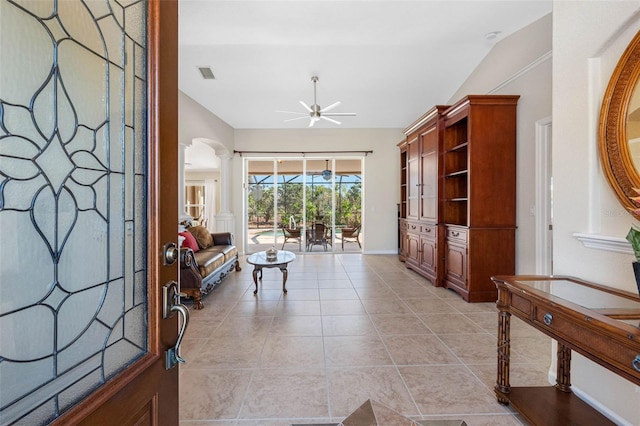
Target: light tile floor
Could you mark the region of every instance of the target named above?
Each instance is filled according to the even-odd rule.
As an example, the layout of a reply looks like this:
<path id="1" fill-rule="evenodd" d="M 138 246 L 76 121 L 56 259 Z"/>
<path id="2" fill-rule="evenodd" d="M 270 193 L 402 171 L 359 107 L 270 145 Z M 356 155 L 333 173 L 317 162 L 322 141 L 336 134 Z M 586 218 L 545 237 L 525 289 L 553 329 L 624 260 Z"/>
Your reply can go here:
<path id="1" fill-rule="evenodd" d="M 252 266 L 241 259 L 242 272 L 233 272 L 204 300 L 204 310 L 193 310 L 182 353 L 187 362 L 180 370 L 180 417 L 182 425 L 248 426 L 305 423 L 339 422 L 368 399 L 376 400 L 415 420 L 444 419 L 464 419 L 468 425 L 526 425 L 510 408 L 498 404 L 495 399 L 497 314 L 494 303 L 468 304 L 452 291 L 433 287 L 429 281 L 409 270 L 393 255 L 319 254 L 300 256 L 290 265 L 286 296 L 281 291 L 281 272 L 277 269 L 265 269 L 258 295 L 253 295 Z M 512 317 L 512 354 L 511 385 L 546 386 L 551 356 L 551 340 Z"/>

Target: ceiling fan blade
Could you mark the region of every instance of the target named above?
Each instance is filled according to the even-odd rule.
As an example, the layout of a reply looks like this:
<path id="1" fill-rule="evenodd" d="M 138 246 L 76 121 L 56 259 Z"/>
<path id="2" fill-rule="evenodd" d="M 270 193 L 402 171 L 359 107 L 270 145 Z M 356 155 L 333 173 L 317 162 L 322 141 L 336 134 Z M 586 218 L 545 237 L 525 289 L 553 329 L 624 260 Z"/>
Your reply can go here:
<path id="1" fill-rule="evenodd" d="M 299 101 L 302 106 L 309 112 L 313 112 L 313 111 L 310 106 L 309 106 L 303 101 Z"/>
<path id="2" fill-rule="evenodd" d="M 332 109 L 340 105 L 342 103 L 339 101 L 336 102 L 326 107 L 321 109 L 321 113 L 323 113 Z"/>
<path id="3" fill-rule="evenodd" d="M 323 115 L 321 115 L 320 118 L 331 122 L 335 124 L 341 125 L 340 124 L 342 123 L 338 121 L 327 117 Z"/>
<path id="4" fill-rule="evenodd" d="M 322 115 L 329 116 L 356 116 L 356 113 L 326 113 L 322 112 Z"/>
<path id="5" fill-rule="evenodd" d="M 284 120 L 284 122 L 287 122 L 296 120 L 303 119 L 307 118 L 307 114 L 304 115 L 306 116 L 297 117 L 289 119 Z"/>
<path id="6" fill-rule="evenodd" d="M 298 112 L 290 111 L 276 110 L 276 112 L 281 113 L 288 113 L 292 114 L 303 115 L 307 116 L 308 114 L 309 113 Z"/>
<path id="7" fill-rule="evenodd" d="M 315 123 L 316 120 L 311 119 L 309 123 L 309 126 L 307 127 L 313 127 Z"/>

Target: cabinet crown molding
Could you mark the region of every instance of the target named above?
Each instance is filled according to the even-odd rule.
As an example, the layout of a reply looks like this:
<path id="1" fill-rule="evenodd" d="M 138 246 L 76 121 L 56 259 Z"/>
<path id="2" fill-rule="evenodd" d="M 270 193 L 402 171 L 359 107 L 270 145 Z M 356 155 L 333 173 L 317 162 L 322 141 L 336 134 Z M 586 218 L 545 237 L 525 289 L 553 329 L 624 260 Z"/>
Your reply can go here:
<path id="1" fill-rule="evenodd" d="M 450 107 L 446 105 L 436 105 L 428 111 L 422 116 L 403 131 L 404 134 L 408 136 L 411 133 L 422 126 L 430 120 L 436 117 L 440 113 Z"/>

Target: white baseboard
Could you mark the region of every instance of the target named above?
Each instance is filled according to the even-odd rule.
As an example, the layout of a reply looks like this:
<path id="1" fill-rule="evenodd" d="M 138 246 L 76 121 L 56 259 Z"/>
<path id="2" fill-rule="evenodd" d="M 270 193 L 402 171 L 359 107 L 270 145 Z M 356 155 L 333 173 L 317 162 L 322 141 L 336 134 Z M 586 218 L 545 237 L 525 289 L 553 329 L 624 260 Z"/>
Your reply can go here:
<path id="1" fill-rule="evenodd" d="M 398 253 L 397 249 L 392 249 L 394 250 L 369 250 L 363 251 L 362 255 L 363 254 L 374 254 L 397 255 Z"/>
<path id="2" fill-rule="evenodd" d="M 573 393 L 586 403 L 594 408 L 614 423 L 619 426 L 635 426 L 631 423 L 630 423 L 616 413 L 612 411 L 607 407 L 602 404 L 597 400 L 593 398 L 588 394 L 584 392 L 579 388 L 574 385 L 571 385 L 571 389 Z M 549 381 L 552 384 L 556 383 L 556 375 L 550 371 L 548 375 Z"/>

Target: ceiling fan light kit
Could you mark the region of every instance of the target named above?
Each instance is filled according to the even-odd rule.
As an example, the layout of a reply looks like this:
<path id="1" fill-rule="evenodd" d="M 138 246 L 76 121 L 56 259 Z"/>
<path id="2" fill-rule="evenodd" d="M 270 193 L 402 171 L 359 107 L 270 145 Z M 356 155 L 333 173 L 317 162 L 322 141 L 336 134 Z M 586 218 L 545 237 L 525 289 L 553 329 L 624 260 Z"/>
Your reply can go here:
<path id="1" fill-rule="evenodd" d="M 332 171 L 329 169 L 328 162 L 330 160 L 325 160 L 326 162 L 325 171 L 324 169 L 321 173 L 322 177 L 325 181 L 327 181 L 331 180 Z"/>
<path id="2" fill-rule="evenodd" d="M 307 111 L 306 113 L 290 111 L 275 111 L 280 112 L 300 115 L 302 116 L 284 120 L 286 122 L 302 119 L 309 117 L 309 127 L 313 127 L 315 123 L 322 119 L 333 123 L 339 125 L 342 123 L 329 117 L 334 116 L 355 116 L 355 113 L 327 113 L 342 103 L 339 101 L 335 102 L 327 107 L 323 108 L 317 104 L 316 87 L 319 78 L 316 76 L 312 76 L 311 80 L 314 86 L 314 103 L 310 106 L 303 101 L 298 101 Z"/>

